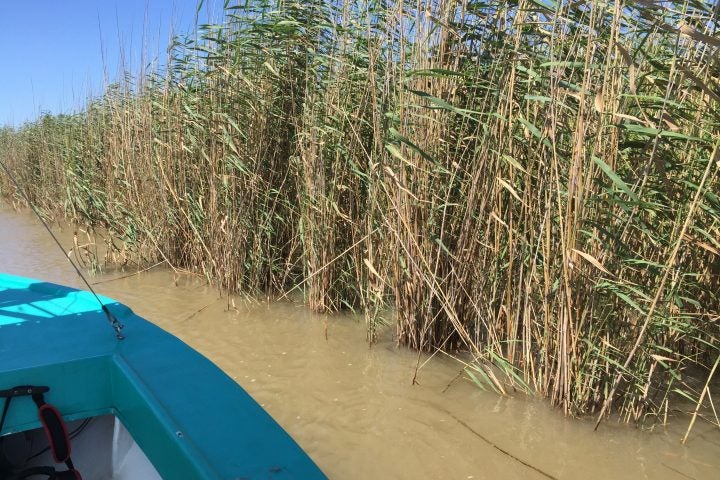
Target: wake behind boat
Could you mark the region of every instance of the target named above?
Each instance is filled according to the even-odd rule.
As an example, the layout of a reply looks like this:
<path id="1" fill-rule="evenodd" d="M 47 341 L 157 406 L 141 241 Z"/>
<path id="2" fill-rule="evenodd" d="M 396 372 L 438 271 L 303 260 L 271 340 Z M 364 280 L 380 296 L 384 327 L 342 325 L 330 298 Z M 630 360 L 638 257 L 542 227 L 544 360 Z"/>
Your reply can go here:
<path id="1" fill-rule="evenodd" d="M 321 479 L 326 478 L 304 451 L 242 388 L 206 358 L 175 337 L 134 314 L 129 308 L 103 296 L 101 302 L 124 327 L 122 341 L 108 329 L 106 316 L 93 294 L 66 287 L 0 273 L 0 397 L 4 397 L 0 437 L 0 479 L 42 478 L 98 480 L 207 479 Z"/>

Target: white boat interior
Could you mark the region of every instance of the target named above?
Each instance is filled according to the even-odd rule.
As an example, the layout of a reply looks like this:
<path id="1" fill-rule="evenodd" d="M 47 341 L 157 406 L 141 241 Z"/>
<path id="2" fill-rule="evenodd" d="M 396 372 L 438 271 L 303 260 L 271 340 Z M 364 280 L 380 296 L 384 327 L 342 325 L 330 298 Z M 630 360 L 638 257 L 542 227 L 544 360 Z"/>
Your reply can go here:
<path id="1" fill-rule="evenodd" d="M 74 465 L 84 480 L 161 480 L 162 478 L 121 422 L 114 415 L 104 415 L 70 422 L 66 425 L 68 435 L 71 439 L 71 454 Z M 65 465 L 55 463 L 49 447 L 48 439 L 42 427 L 0 437 L 0 480 L 10 480 L 16 478 L 19 472 L 32 467 L 51 466 L 60 471 L 66 470 Z M 34 475 L 26 478 L 31 480 L 48 478 L 42 475 Z"/>

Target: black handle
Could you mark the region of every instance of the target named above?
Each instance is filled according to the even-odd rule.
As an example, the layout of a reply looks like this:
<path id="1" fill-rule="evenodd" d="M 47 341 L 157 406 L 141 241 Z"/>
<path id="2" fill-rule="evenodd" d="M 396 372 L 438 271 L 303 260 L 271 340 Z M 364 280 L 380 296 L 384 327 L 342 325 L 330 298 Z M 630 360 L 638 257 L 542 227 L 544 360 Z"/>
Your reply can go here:
<path id="1" fill-rule="evenodd" d="M 9 389 L 4 390 L 0 390 L 0 398 L 11 398 L 21 396 L 30 396 L 34 395 L 47 393 L 49 391 L 49 387 L 45 386 L 39 386 L 26 385 L 20 386 L 13 387 Z"/>

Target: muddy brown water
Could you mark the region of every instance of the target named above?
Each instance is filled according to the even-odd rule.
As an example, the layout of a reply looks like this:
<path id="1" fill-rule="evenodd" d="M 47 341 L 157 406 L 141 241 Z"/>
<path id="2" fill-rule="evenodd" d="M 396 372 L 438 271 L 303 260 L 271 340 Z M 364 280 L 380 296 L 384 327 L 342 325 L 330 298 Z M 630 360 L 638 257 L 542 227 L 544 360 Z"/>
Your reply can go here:
<path id="1" fill-rule="evenodd" d="M 608 421 L 595 433 L 592 420 L 569 419 L 543 401 L 522 396 L 502 397 L 480 390 L 466 380 L 456 378 L 460 368 L 452 359 L 436 357 L 425 363 L 418 376 L 419 385 L 411 385 L 418 354 L 395 347 L 389 331 L 372 349 L 366 344 L 363 319 L 349 315 L 317 316 L 298 303 L 233 300 L 236 308 L 228 308 L 228 298 L 196 278 L 159 267 L 141 274 L 113 281 L 126 273 L 111 269 L 89 277 L 99 292 L 130 306 L 137 313 L 174 334 L 211 359 L 242 386 L 294 437 L 331 479 L 689 479 L 720 479 L 720 428 L 699 420 L 685 446 L 679 444 L 688 422 L 688 417 L 671 418 L 669 424 L 647 431 Z M 83 285 L 47 233 L 29 212 L 16 212 L 0 202 L 0 271 L 78 287 Z M 55 229 L 69 250 L 71 232 Z"/>

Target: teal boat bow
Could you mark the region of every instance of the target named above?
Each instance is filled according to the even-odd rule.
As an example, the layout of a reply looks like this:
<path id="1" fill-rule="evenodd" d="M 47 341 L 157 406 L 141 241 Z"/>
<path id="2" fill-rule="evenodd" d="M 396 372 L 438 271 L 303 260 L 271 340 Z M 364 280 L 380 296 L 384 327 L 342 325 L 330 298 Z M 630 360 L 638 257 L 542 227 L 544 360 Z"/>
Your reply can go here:
<path id="1" fill-rule="evenodd" d="M 113 415 L 119 420 L 161 476 L 166 479 L 325 479 L 323 473 L 294 441 L 240 386 L 206 358 L 172 335 L 136 315 L 127 307 L 109 298 L 100 298 L 124 327 L 125 340 L 117 339 L 95 297 L 90 293 L 54 284 L 0 273 L 0 391 L 19 385 L 42 385 L 51 388 L 45 396 L 62 414 L 66 421 Z M 30 399 L 13 399 L 0 437 L 41 427 L 37 408 Z"/>

